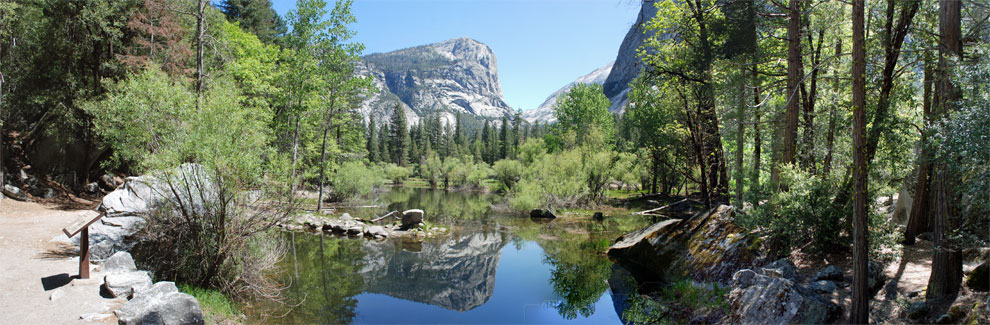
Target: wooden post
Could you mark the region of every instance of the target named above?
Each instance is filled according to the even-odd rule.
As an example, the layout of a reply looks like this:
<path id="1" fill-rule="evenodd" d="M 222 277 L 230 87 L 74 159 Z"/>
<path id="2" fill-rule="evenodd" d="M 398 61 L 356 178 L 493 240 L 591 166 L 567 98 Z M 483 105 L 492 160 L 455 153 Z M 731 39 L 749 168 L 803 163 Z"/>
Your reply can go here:
<path id="1" fill-rule="evenodd" d="M 88 226 L 83 228 L 81 232 L 80 243 L 80 249 L 79 272 L 79 279 L 89 279 L 89 275 L 90 271 L 89 266 L 89 241 Z"/>

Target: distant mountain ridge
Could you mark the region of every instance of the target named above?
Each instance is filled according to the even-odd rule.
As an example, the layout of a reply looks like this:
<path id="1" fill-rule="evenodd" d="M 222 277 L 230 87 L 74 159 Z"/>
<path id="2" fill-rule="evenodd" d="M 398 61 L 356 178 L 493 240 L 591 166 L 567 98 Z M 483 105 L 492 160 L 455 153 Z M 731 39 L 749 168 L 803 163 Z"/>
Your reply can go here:
<path id="1" fill-rule="evenodd" d="M 556 118 L 553 115 L 553 106 L 556 102 L 559 95 L 565 93 L 578 84 L 603 84 L 613 69 L 614 61 L 597 69 L 586 75 L 580 77 L 576 80 L 552 93 L 541 105 L 534 109 L 524 111 L 521 115 L 524 119 L 530 122 L 540 121 L 541 122 L 555 122 Z"/>
<path id="2" fill-rule="evenodd" d="M 407 48 L 385 53 L 375 53 L 364 56 L 358 66 L 358 74 L 374 77 L 374 82 L 379 91 L 365 98 L 359 111 L 366 117 L 373 116 L 379 121 L 386 121 L 391 114 L 392 108 L 399 105 L 406 109 L 410 122 L 415 124 L 422 117 L 438 111 L 447 122 L 452 122 L 454 114 L 458 112 L 488 118 L 499 118 L 512 115 L 514 111 L 504 100 L 498 77 L 497 61 L 494 52 L 487 45 L 466 37 L 462 37 L 437 43 Z"/>

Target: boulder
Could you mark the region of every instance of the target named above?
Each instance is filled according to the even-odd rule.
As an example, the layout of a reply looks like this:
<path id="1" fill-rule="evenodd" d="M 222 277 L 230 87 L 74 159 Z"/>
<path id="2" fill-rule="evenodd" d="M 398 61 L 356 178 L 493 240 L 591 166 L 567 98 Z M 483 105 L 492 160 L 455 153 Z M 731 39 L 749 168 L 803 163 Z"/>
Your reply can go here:
<path id="1" fill-rule="evenodd" d="M 8 197 L 20 201 L 27 201 L 28 199 L 27 197 L 20 188 L 8 184 L 2 187 L 2 193 Z"/>
<path id="2" fill-rule="evenodd" d="M 924 302 L 914 302 L 909 305 L 907 312 L 908 319 L 917 321 L 924 319 L 928 315 L 929 309 L 928 305 Z"/>
<path id="3" fill-rule="evenodd" d="M 837 305 L 809 292 L 789 279 L 782 277 L 773 277 L 760 274 L 750 269 L 742 269 L 734 273 L 732 288 L 728 296 L 729 311 L 726 322 L 736 324 L 768 324 L 805 323 L 818 324 L 830 322 L 841 316 L 841 308 Z"/>
<path id="4" fill-rule="evenodd" d="M 416 226 L 423 221 L 424 211 L 420 209 L 410 209 L 402 212 L 401 225 L 404 228 L 408 229 Z"/>
<path id="5" fill-rule="evenodd" d="M 381 226 L 372 226 L 365 229 L 365 233 L 367 236 L 374 237 L 386 237 L 388 236 L 388 232 Z"/>
<path id="6" fill-rule="evenodd" d="M 54 189 L 45 187 L 40 189 L 39 194 L 38 196 L 45 199 L 49 199 L 57 197 L 57 193 Z"/>
<path id="7" fill-rule="evenodd" d="M 986 262 L 984 262 L 968 274 L 966 281 L 966 286 L 975 291 L 979 291 L 983 292 L 990 291 L 990 265 Z"/>
<path id="8" fill-rule="evenodd" d="M 883 272 L 883 268 L 880 264 L 875 262 L 871 260 L 868 264 L 868 272 L 867 276 L 868 286 L 871 296 L 876 294 L 883 286 L 887 278 Z"/>
<path id="9" fill-rule="evenodd" d="M 94 194 L 100 191 L 100 188 L 98 183 L 96 182 L 92 182 L 85 185 L 84 186 L 84 191 L 91 194 Z"/>
<path id="10" fill-rule="evenodd" d="M 104 197 L 98 209 L 103 212 L 107 213 L 107 217 L 130 216 L 144 216 L 154 208 L 168 202 L 176 203 L 181 201 L 183 207 L 193 213 L 204 213 L 208 205 L 203 203 L 215 200 L 217 196 L 216 190 L 213 185 L 212 177 L 203 165 L 187 163 L 171 170 L 167 174 L 149 175 L 126 178 L 123 183 Z"/>
<path id="11" fill-rule="evenodd" d="M 120 324 L 204 324 L 203 313 L 198 301 L 193 297 L 184 293 L 180 293 L 173 282 L 158 282 L 146 290 L 135 293 L 133 298 L 122 305 L 119 310 L 115 311 Z"/>
<path id="12" fill-rule="evenodd" d="M 765 259 L 762 247 L 762 241 L 739 226 L 734 222 L 735 210 L 732 206 L 723 205 L 705 212 L 697 214 L 687 219 L 672 219 L 659 222 L 648 227 L 622 236 L 608 250 L 608 256 L 634 273 L 654 278 L 671 279 L 687 276 L 697 281 L 728 283 L 737 270 L 762 264 Z"/>
<path id="13" fill-rule="evenodd" d="M 833 265 L 830 265 L 816 273 L 812 280 L 813 281 L 827 280 L 832 281 L 843 281 L 844 278 L 842 270 L 837 267 Z"/>
<path id="14" fill-rule="evenodd" d="M 835 292 L 837 288 L 836 284 L 834 282 L 826 280 L 813 281 L 815 282 L 810 283 L 809 288 L 817 293 L 824 294 L 831 294 Z"/>
<path id="15" fill-rule="evenodd" d="M 137 269 L 134 261 L 130 253 L 126 252 L 118 252 L 103 261 L 103 272 L 119 272 L 136 271 Z"/>
<path id="16" fill-rule="evenodd" d="M 106 275 L 104 279 L 105 281 L 104 285 L 108 292 L 114 297 L 129 297 L 136 292 L 146 289 L 152 286 L 152 281 L 147 271 L 122 271 L 120 272 L 112 272 Z"/>
<path id="17" fill-rule="evenodd" d="M 346 234 L 349 235 L 356 236 L 361 235 L 365 232 L 364 231 L 363 227 L 359 225 L 351 225 L 346 227 Z"/>
<path id="18" fill-rule="evenodd" d="M 119 185 L 112 175 L 106 174 L 105 174 L 100 177 L 100 186 L 106 190 L 111 191 L 117 188 L 118 184 Z"/>
<path id="19" fill-rule="evenodd" d="M 797 275 L 797 271 L 796 267 L 792 262 L 785 258 L 782 258 L 768 264 L 763 267 L 762 270 L 765 275 L 771 276 L 773 274 L 779 277 L 783 277 L 792 280 L 796 280 Z"/>

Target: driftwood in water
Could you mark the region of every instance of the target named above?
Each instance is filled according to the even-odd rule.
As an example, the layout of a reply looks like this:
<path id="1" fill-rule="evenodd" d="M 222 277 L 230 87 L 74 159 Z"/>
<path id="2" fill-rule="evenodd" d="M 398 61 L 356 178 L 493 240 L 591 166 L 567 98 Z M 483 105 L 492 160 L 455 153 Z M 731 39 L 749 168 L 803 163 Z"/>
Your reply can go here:
<path id="1" fill-rule="evenodd" d="M 380 217 L 371 220 L 372 223 L 377 222 L 378 222 L 387 218 L 388 217 L 398 213 L 398 211 L 392 211 Z"/>

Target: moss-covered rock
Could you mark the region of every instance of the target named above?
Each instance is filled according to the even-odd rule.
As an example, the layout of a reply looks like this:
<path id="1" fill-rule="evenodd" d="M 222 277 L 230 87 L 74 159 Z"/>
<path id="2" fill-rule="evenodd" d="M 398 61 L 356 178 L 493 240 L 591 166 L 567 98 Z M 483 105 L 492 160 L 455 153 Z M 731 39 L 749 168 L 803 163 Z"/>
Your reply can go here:
<path id="1" fill-rule="evenodd" d="M 608 251 L 609 257 L 634 272 L 643 275 L 668 279 L 688 277 L 698 281 L 729 283 L 734 272 L 743 268 L 749 268 L 764 263 L 765 257 L 762 242 L 758 237 L 746 231 L 734 222 L 735 210 L 732 206 L 723 205 L 683 220 L 677 219 L 666 220 L 620 237 Z"/>

